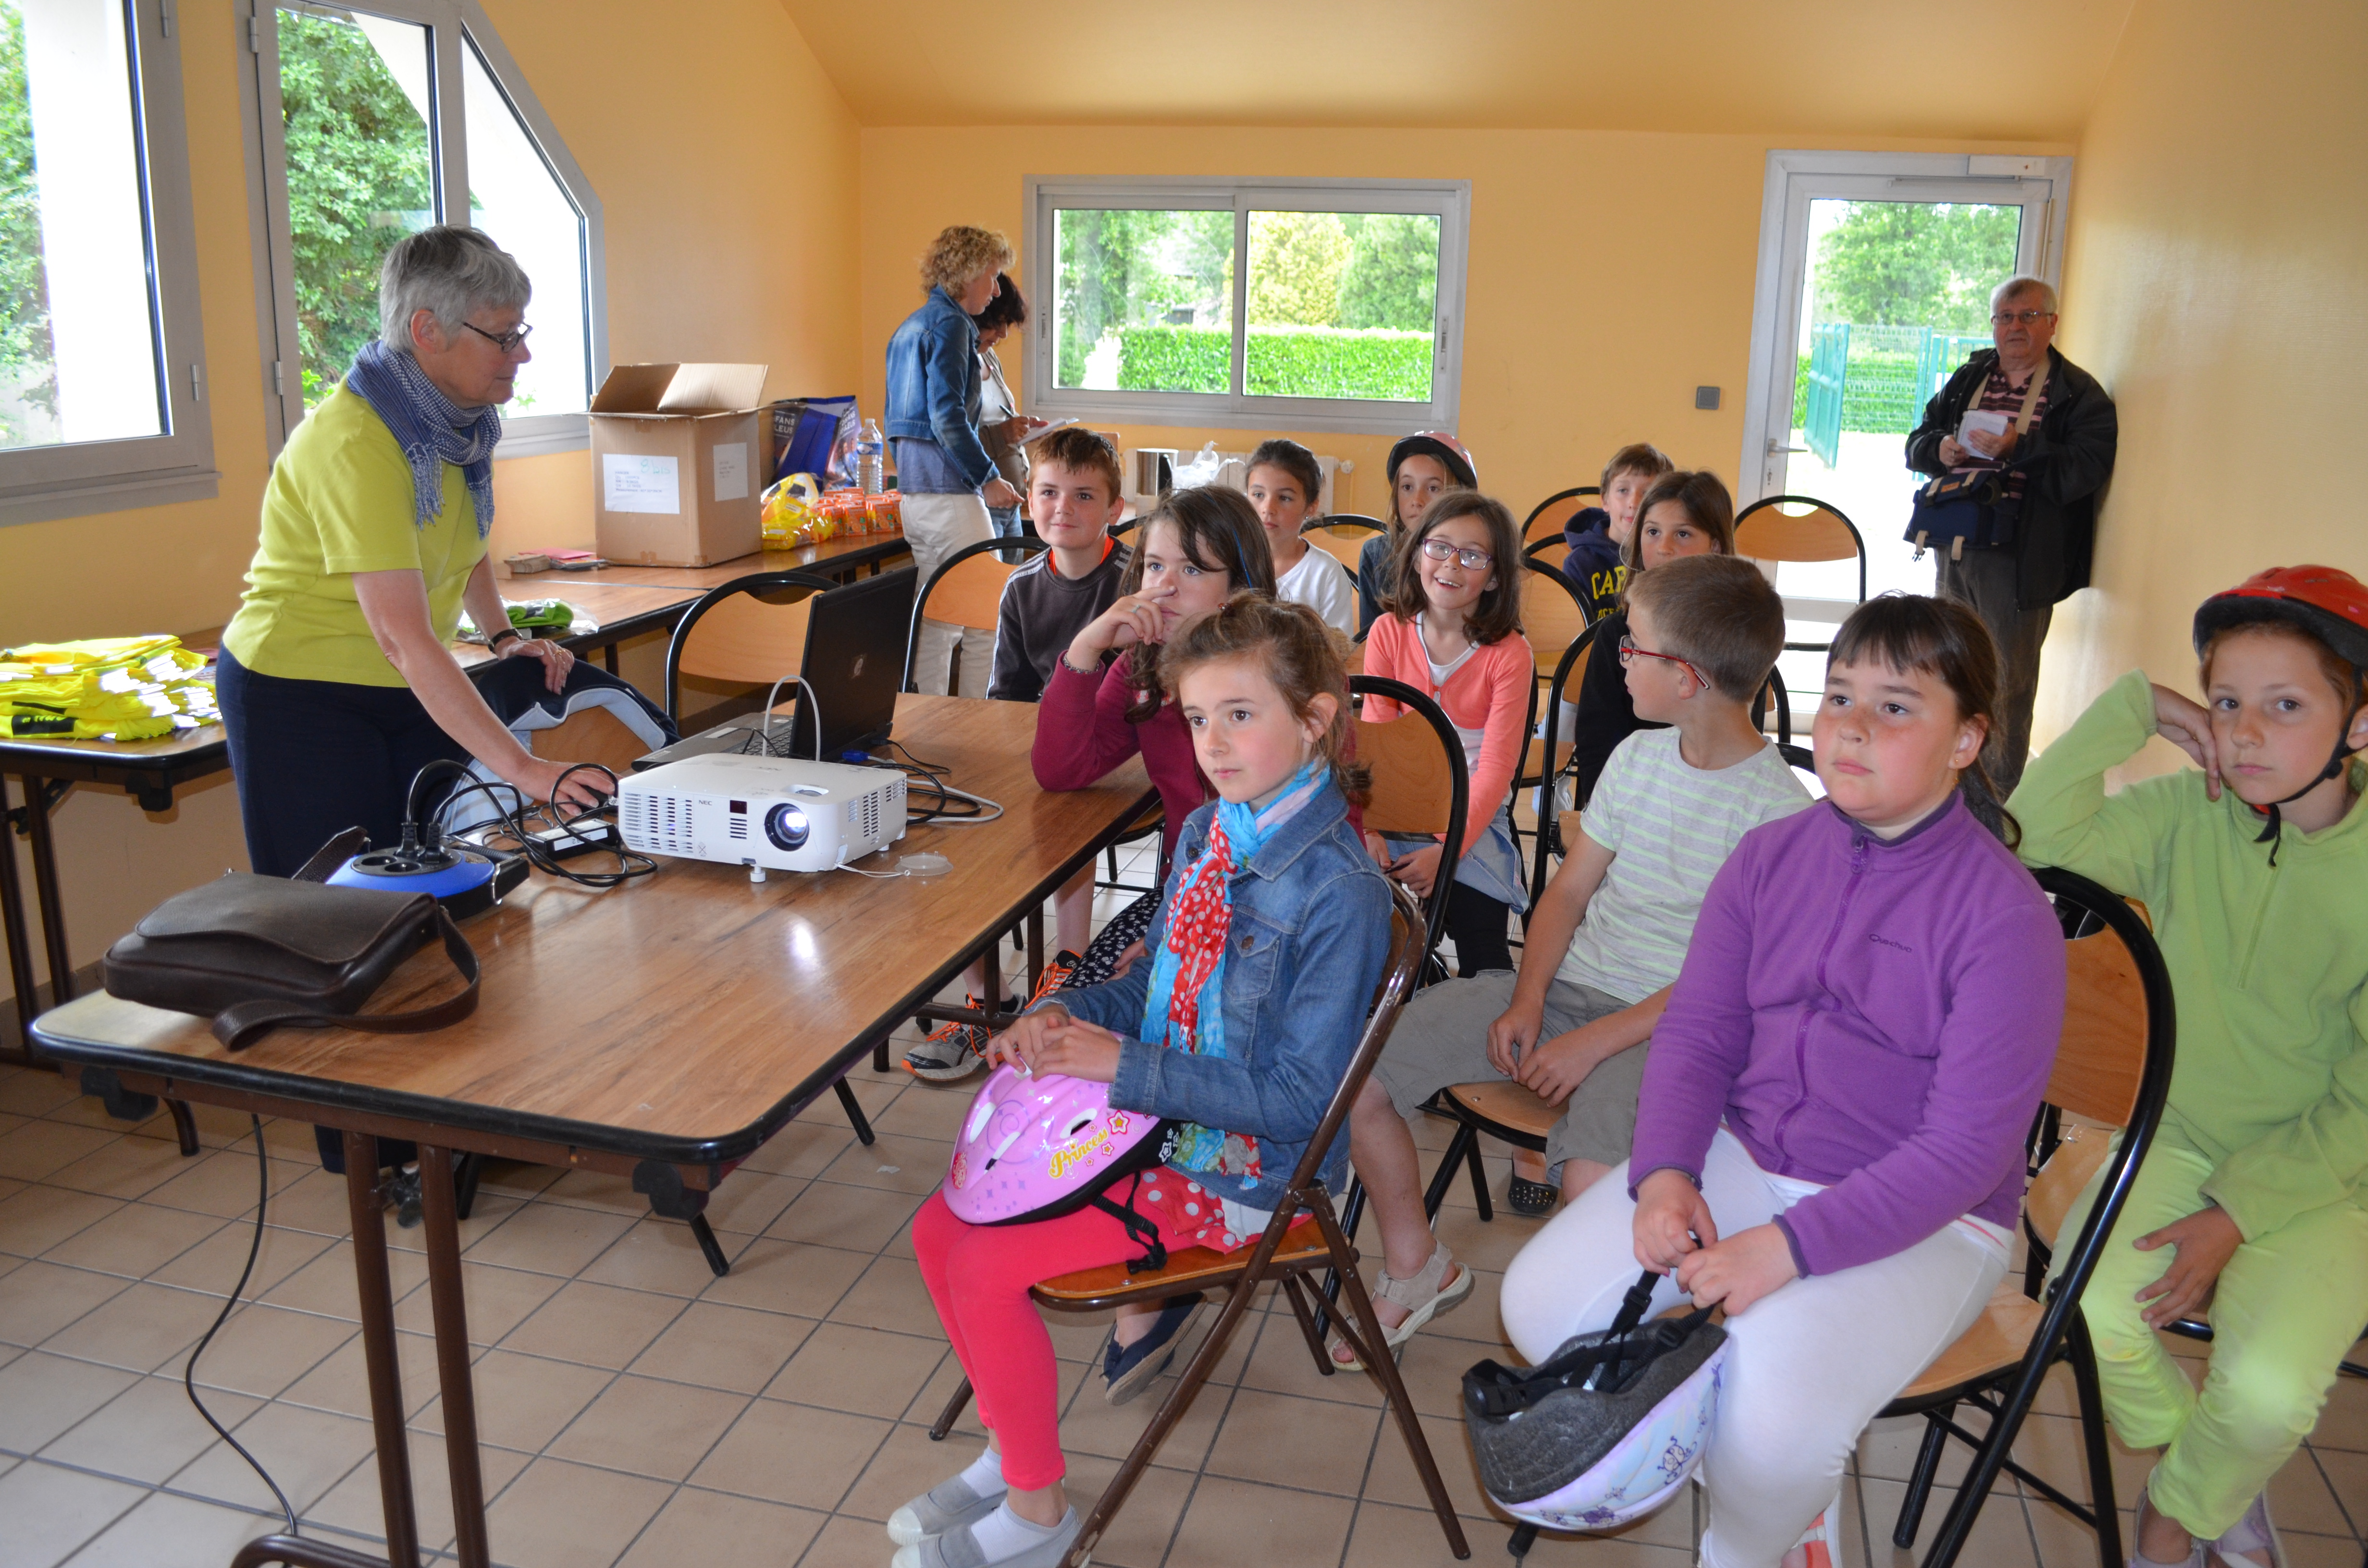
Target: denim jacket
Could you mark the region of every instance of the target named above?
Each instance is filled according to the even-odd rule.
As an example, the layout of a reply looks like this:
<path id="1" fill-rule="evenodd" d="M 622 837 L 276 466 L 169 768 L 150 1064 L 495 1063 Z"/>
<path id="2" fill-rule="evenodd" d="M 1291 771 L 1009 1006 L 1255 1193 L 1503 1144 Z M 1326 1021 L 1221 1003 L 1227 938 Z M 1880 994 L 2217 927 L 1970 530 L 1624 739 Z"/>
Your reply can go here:
<path id="1" fill-rule="evenodd" d="M 1385 965 L 1390 936 L 1391 895 L 1386 882 L 1348 823 L 1346 800 L 1329 787 L 1283 824 L 1232 881 L 1233 909 L 1224 984 L 1225 1058 L 1201 1056 L 1139 1040 L 1152 963 L 1139 959 L 1125 976 L 1100 985 L 1054 994 L 1075 1017 L 1111 1029 L 1122 1041 L 1119 1070 L 1109 1096 L 1111 1106 L 1258 1136 L 1262 1174 L 1255 1180 L 1212 1171 L 1190 1173 L 1210 1191 L 1255 1209 L 1275 1208 L 1348 1069 Z M 1216 806 L 1212 801 L 1189 818 L 1144 945 L 1156 951 L 1180 877 L 1204 849 Z M 1345 1176 L 1349 1145 L 1340 1136 L 1322 1165 L 1322 1178 L 1337 1191 Z"/>
<path id="2" fill-rule="evenodd" d="M 886 437 L 936 441 L 962 479 L 974 490 L 998 472 L 983 448 L 977 426 L 983 396 L 978 366 L 978 331 L 974 323 L 940 287 L 932 287 L 922 305 L 901 324 L 887 347 Z"/>

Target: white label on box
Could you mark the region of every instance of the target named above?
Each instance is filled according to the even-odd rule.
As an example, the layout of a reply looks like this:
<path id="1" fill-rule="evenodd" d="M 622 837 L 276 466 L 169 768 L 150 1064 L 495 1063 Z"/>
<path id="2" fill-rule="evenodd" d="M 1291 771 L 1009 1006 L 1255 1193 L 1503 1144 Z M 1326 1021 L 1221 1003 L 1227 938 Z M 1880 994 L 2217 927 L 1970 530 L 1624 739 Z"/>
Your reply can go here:
<path id="1" fill-rule="evenodd" d="M 714 499 L 718 502 L 744 499 L 748 495 L 747 445 L 744 443 L 719 444 L 713 448 L 713 470 Z"/>
<path id="2" fill-rule="evenodd" d="M 677 460 L 673 457 L 603 453 L 604 508 L 609 512 L 678 515 L 681 510 Z"/>

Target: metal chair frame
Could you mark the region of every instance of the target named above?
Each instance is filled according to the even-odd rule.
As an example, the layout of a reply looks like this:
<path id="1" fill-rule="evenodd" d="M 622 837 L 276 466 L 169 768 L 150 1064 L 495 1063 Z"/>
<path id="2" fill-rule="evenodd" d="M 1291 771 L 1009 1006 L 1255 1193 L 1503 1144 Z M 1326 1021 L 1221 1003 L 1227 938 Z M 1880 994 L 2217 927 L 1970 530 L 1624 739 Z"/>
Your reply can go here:
<path id="1" fill-rule="evenodd" d="M 1122 1264 L 1041 1283 L 1032 1293 L 1041 1306 L 1063 1311 L 1099 1311 L 1194 1290 L 1225 1290 L 1215 1324 L 1088 1515 L 1063 1568 L 1082 1568 L 1135 1484 L 1214 1370 L 1262 1283 L 1279 1282 L 1321 1376 L 1335 1375 L 1304 1278 L 1326 1268 L 1345 1281 L 1356 1326 L 1337 1324 L 1379 1386 L 1454 1557 L 1468 1560 L 1470 1548 L 1394 1358 L 1368 1348 L 1383 1346 L 1385 1335 L 1356 1270 L 1357 1254 L 1340 1227 L 1319 1172 L 1412 990 L 1427 949 L 1425 913 L 1408 891 L 1393 883 L 1392 941 L 1383 982 L 1354 1055 L 1267 1227 L 1254 1245 L 1222 1254 L 1202 1247 L 1172 1254 L 1164 1269 L 1131 1274 Z M 943 1439 L 969 1401 L 972 1389 L 966 1378 L 929 1430 L 932 1440 Z"/>
<path id="2" fill-rule="evenodd" d="M 2037 1295 L 2043 1310 L 2023 1355 L 2013 1364 L 1975 1375 L 1954 1385 L 1894 1400 L 1880 1415 L 1922 1415 L 1929 1423 L 1892 1540 L 1898 1546 L 1913 1545 L 1946 1441 L 1954 1437 L 1976 1452 L 1921 1568 L 1949 1568 L 1962 1554 L 1985 1501 L 2003 1470 L 2096 1531 L 2103 1568 L 2123 1568 L 2123 1560 L 2096 1361 L 2078 1304 L 2127 1199 L 2167 1101 L 2175 1049 L 2175 1009 L 2169 971 L 2144 919 L 2126 901 L 2078 873 L 2048 867 L 2034 873 L 2074 940 L 2112 934 L 2127 952 L 2145 999 L 2143 1059 L 2117 1144 L 2106 1158 L 2100 1191 L 2055 1278 Z M 2093 1503 L 2085 1506 L 2011 1459 L 2011 1448 L 2050 1369 L 2060 1359 L 2072 1366 Z M 2034 1170 L 2055 1152 L 2062 1085 L 2053 1078 L 2032 1135 Z M 1987 1433 L 1971 1433 L 1953 1418 L 1959 1403 L 1972 1403 L 1991 1417 Z"/>
<path id="3" fill-rule="evenodd" d="M 909 625 L 902 691 L 916 692 L 915 671 L 918 642 L 929 598 L 951 571 L 977 556 L 996 552 L 1015 552 L 1022 556 L 1039 555 L 1051 548 L 1042 538 L 1018 537 L 996 537 L 964 546 L 945 559 L 921 586 L 915 602 Z"/>
<path id="4" fill-rule="evenodd" d="M 1549 537 L 1559 537 L 1565 518 L 1557 520 L 1550 536 L 1531 534 L 1531 526 L 1551 507 L 1560 502 L 1583 497 L 1600 497 L 1600 487 L 1596 485 L 1583 485 L 1559 491 L 1543 500 L 1523 519 L 1520 535 L 1525 550 Z"/>
<path id="5" fill-rule="evenodd" d="M 1857 601 L 1862 605 L 1867 597 L 1867 553 L 1863 537 L 1854 523 L 1840 508 L 1816 497 L 1786 494 L 1765 497 L 1746 506 L 1736 516 L 1736 553 L 1757 560 L 1783 561 L 1783 557 L 1753 556 L 1743 545 L 1744 524 L 1754 515 L 1787 503 L 1823 508 L 1844 525 L 1855 545 L 1858 572 Z M 1830 649 L 1830 640 L 1823 642 L 1784 642 L 1785 650 L 1796 652 L 1825 652 Z"/>
<path id="6" fill-rule="evenodd" d="M 1451 781 L 1448 824 L 1442 837 L 1442 854 L 1430 897 L 1423 903 L 1428 936 L 1424 950 L 1427 962 L 1441 938 L 1450 891 L 1463 846 L 1463 835 L 1469 803 L 1469 780 L 1460 738 L 1442 710 L 1428 694 L 1393 678 L 1358 675 L 1349 678 L 1351 699 L 1375 695 L 1398 703 L 1408 711 L 1400 718 L 1419 717 L 1429 725 L 1444 754 Z M 1360 732 L 1367 722 L 1358 721 Z"/>
<path id="7" fill-rule="evenodd" d="M 833 579 L 796 569 L 747 574 L 716 587 L 696 600 L 676 624 L 667 647 L 664 667 L 663 705 L 667 715 L 680 722 L 679 679 L 682 660 L 697 624 L 722 602 L 743 594 L 754 596 L 801 588 L 815 595 L 843 585 Z"/>

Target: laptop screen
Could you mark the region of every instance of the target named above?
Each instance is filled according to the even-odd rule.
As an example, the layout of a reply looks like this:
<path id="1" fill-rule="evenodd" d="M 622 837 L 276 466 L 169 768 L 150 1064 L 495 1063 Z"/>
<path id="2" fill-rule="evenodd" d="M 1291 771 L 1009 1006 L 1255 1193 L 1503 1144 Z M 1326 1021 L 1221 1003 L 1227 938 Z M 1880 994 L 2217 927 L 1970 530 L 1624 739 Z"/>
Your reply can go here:
<path id="1" fill-rule="evenodd" d="M 777 736 L 772 748 L 777 754 L 810 757 L 817 755 L 814 723 L 818 713 L 821 726 L 819 756 L 827 761 L 848 751 L 869 749 L 886 741 L 892 729 L 916 589 L 917 571 L 909 567 L 854 581 L 815 596 L 812 605 L 802 673 L 813 696 L 799 695 L 794 732 L 785 746 Z"/>

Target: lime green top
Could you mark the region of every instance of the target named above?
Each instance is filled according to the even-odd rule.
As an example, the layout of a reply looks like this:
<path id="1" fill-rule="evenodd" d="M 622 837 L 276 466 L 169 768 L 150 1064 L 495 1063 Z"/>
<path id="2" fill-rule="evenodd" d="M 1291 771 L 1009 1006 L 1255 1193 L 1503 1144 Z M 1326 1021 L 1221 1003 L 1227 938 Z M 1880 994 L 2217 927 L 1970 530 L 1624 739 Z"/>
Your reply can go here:
<path id="1" fill-rule="evenodd" d="M 2102 774 L 2135 753 L 2156 731 L 2152 688 L 2143 670 L 2125 675 L 2026 770 L 2009 804 L 2024 833 L 2019 852 L 2027 864 L 2061 866 L 2146 903 L 2171 978 L 2177 1014 L 2175 1064 L 2163 1134 L 2192 1147 L 2217 1166 L 2202 1190 L 2229 1214 L 2248 1239 L 2259 1239 L 2299 1215 L 2340 1201 L 2368 1201 L 2368 808 L 2356 804 L 2342 820 L 2315 834 L 2285 827 L 2274 867 L 2271 845 L 2257 842 L 2266 819 L 2229 790 L 2210 801 L 2202 772 L 2192 768 L 2135 784 L 2108 799 Z M 2368 766 L 2353 763 L 2352 784 L 2368 792 Z"/>
<path id="2" fill-rule="evenodd" d="M 273 676 L 395 687 L 406 683 L 379 647 L 359 606 L 352 574 L 382 570 L 418 569 L 426 581 L 432 630 L 440 642 L 455 635 L 467 577 L 486 553 L 461 467 L 444 464 L 441 512 L 424 526 L 415 526 L 412 472 L 391 430 L 363 398 L 341 386 L 299 425 L 274 464 L 262 506 L 261 534 L 240 607 L 222 641 L 245 667 Z"/>

